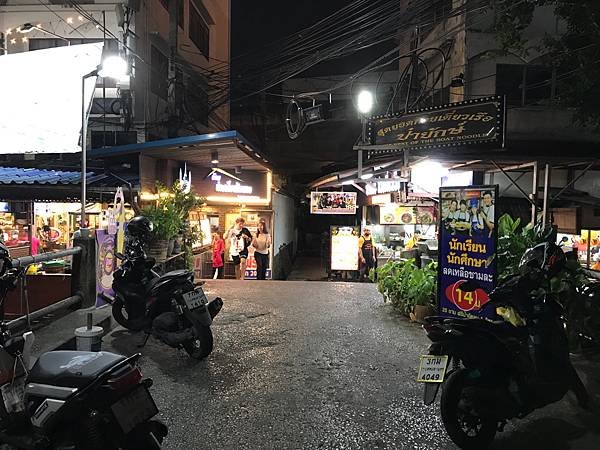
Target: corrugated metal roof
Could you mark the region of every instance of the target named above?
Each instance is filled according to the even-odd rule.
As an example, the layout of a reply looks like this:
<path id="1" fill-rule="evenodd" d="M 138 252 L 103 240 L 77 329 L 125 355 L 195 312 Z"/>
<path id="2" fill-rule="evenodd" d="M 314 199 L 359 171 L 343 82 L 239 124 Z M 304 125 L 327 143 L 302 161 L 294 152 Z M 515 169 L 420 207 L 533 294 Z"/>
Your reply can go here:
<path id="1" fill-rule="evenodd" d="M 6 185 L 11 184 L 44 185 L 48 184 L 55 185 L 59 184 L 64 185 L 72 185 L 80 184 L 81 172 L 47 170 L 31 168 L 0 167 L 0 184 Z M 94 175 L 91 172 L 88 176 Z"/>

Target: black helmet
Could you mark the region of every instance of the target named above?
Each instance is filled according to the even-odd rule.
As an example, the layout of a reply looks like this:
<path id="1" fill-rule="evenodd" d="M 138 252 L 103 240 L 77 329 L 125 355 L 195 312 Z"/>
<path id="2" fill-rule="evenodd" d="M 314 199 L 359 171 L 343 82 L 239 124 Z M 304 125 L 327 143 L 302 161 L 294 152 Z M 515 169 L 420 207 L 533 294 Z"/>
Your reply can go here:
<path id="1" fill-rule="evenodd" d="M 550 277 L 557 275 L 566 265 L 566 256 L 560 247 L 553 243 L 545 242 L 527 250 L 522 257 L 519 265 L 519 269 L 522 274 L 526 274 L 536 270 L 540 270 Z"/>
<path id="2" fill-rule="evenodd" d="M 150 233 L 152 232 L 153 228 L 152 222 L 147 218 L 143 216 L 137 216 L 132 219 L 128 222 L 126 229 L 126 234 L 133 237 L 144 240 L 149 238 Z"/>

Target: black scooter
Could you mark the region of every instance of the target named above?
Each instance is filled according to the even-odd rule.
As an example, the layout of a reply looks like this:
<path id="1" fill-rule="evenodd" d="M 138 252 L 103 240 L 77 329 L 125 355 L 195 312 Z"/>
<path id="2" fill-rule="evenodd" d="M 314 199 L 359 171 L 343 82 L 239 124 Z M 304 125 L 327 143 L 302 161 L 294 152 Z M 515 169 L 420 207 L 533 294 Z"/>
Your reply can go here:
<path id="1" fill-rule="evenodd" d="M 425 383 L 424 404 L 432 404 L 442 383 L 441 414 L 446 431 L 455 444 L 464 449 L 484 449 L 492 442 L 497 431 L 502 431 L 508 420 L 524 417 L 536 409 L 558 401 L 570 390 L 574 392 L 581 406 L 587 407 L 588 395 L 569 358 L 569 348 L 562 315 L 562 308 L 547 288 L 550 276 L 539 270 L 529 270 L 524 274 L 513 277 L 492 292 L 487 307 L 505 308 L 498 310 L 513 322 L 435 317 L 427 318 L 423 327 L 432 343 L 427 356 L 422 356 L 418 380 Z"/>
<path id="2" fill-rule="evenodd" d="M 146 333 L 146 341 L 151 334 L 171 347 L 184 349 L 192 358 L 203 359 L 213 351 L 213 337 L 211 329 L 212 320 L 222 308 L 223 301 L 218 297 L 209 303 L 200 283 L 194 283 L 193 271 L 179 270 L 160 275 L 153 270 L 156 260 L 147 256 L 145 250 L 145 241 L 138 236 L 126 235 L 125 254 L 115 254 L 122 262 L 121 266 L 115 271 L 113 281 L 114 299 L 104 294 L 103 298 L 112 305 L 113 316 L 120 325 L 132 331 L 142 331 Z"/>
<path id="3" fill-rule="evenodd" d="M 162 441 L 169 431 L 161 422 L 151 419 L 159 412 L 148 389 L 152 384 L 152 379 L 143 379 L 142 374 L 136 363 L 140 354 L 129 357 L 106 352 L 56 351 L 42 354 L 30 370 L 30 357 L 34 336 L 32 332 L 27 332 L 20 336 L 13 336 L 3 322 L 0 326 L 0 444 L 6 444 L 19 449 L 160 449 Z M 6 247 L 0 243 L 0 319 L 4 320 L 4 302 L 8 291 L 14 289 L 24 270 L 12 268 Z"/>

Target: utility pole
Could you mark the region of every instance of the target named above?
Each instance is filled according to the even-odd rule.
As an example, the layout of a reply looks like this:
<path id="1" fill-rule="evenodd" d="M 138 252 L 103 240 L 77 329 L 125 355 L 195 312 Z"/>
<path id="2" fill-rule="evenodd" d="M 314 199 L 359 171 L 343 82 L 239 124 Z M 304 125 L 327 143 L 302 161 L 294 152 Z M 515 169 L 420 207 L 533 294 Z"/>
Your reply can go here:
<path id="1" fill-rule="evenodd" d="M 168 6 L 169 18 L 169 57 L 168 80 L 168 138 L 177 137 L 179 125 L 179 108 L 177 102 L 176 86 L 177 78 L 176 59 L 178 50 L 178 33 L 179 11 L 178 2 L 181 0 L 169 0 Z"/>

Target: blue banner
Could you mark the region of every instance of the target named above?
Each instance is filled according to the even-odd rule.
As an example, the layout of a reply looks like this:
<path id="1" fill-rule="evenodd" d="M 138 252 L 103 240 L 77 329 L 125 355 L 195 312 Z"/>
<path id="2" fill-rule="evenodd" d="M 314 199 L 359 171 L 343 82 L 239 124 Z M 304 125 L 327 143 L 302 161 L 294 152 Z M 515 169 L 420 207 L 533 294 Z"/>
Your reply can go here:
<path id="1" fill-rule="evenodd" d="M 466 187 L 441 187 L 440 192 L 440 203 L 438 303 L 440 316 L 471 318 L 479 317 L 491 319 L 495 317 L 495 308 L 484 308 L 489 301 L 489 293 L 495 288 L 497 279 L 496 260 L 497 234 L 495 205 L 498 194 L 498 186 L 470 186 Z"/>

